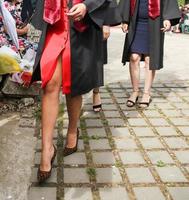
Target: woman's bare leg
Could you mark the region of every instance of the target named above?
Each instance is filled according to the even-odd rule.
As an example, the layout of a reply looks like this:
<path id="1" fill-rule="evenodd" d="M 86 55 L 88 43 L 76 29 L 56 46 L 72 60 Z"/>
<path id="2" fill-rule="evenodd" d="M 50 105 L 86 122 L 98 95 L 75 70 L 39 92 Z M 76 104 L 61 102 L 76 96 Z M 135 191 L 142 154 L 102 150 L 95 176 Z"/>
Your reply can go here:
<path id="1" fill-rule="evenodd" d="M 140 65 L 141 55 L 134 53 L 132 55 L 131 53 L 130 60 L 130 65 L 129 65 L 131 81 L 133 89 L 133 93 L 131 95 L 129 99 L 130 100 L 134 102 L 135 102 L 137 97 L 138 97 L 139 93 L 140 77 Z M 128 101 L 127 105 L 131 105 Z"/>
<path id="2" fill-rule="evenodd" d="M 69 96 L 71 95 L 66 95 L 66 100 L 68 113 L 69 121 L 67 136 L 67 142 L 66 146 L 67 148 L 71 148 L 75 147 L 77 139 L 77 127 L 80 115 L 82 103 L 82 97 L 81 95 L 73 97 Z"/>
<path id="3" fill-rule="evenodd" d="M 57 64 L 55 71 L 52 78 L 47 84 L 43 91 L 42 102 L 42 154 L 41 159 L 40 170 L 45 171 L 49 171 L 51 167 L 51 159 L 54 153 L 53 144 L 53 133 L 58 113 L 59 103 L 59 94 L 62 82 L 62 77 L 61 75 L 62 73 L 61 58 L 59 58 Z"/>
<path id="4" fill-rule="evenodd" d="M 144 90 L 141 102 L 149 102 L 150 98 L 151 89 L 155 76 L 155 70 L 150 70 L 149 63 L 150 60 L 149 56 L 145 56 L 145 83 Z M 145 105 L 144 106 L 145 108 Z"/>

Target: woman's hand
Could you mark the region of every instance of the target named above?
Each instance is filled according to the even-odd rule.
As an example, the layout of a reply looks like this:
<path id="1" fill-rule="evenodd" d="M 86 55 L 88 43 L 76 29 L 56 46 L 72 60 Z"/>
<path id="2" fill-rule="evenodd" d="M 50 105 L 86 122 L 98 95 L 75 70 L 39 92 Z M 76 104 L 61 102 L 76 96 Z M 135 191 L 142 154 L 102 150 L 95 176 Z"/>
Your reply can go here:
<path id="1" fill-rule="evenodd" d="M 17 34 L 20 36 L 27 34 L 29 29 L 29 26 L 28 25 L 22 28 L 17 28 Z"/>
<path id="2" fill-rule="evenodd" d="M 85 16 L 87 12 L 87 8 L 85 4 L 84 3 L 81 3 L 77 4 L 72 7 L 67 14 L 69 17 L 73 18 L 74 21 L 78 21 L 82 20 Z"/>
<path id="3" fill-rule="evenodd" d="M 164 32 L 166 32 L 171 30 L 171 24 L 170 20 L 164 20 L 163 23 L 163 28 L 160 29 Z"/>
<path id="4" fill-rule="evenodd" d="M 105 26 L 104 24 L 103 29 L 103 39 L 106 40 L 109 38 L 110 34 L 110 26 Z"/>
<path id="5" fill-rule="evenodd" d="M 128 31 L 128 24 L 126 23 L 122 23 L 122 31 L 125 33 L 129 32 Z"/>

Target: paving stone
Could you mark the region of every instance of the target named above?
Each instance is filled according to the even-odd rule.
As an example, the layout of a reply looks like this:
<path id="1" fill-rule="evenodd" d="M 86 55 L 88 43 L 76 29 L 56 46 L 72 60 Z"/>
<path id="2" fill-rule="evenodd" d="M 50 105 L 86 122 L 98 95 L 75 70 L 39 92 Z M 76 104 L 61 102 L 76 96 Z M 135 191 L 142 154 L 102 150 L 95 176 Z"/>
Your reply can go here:
<path id="1" fill-rule="evenodd" d="M 87 132 L 89 136 L 95 136 L 93 135 L 101 137 L 106 137 L 106 133 L 104 128 L 87 128 Z"/>
<path id="2" fill-rule="evenodd" d="M 84 113 L 83 111 L 82 117 L 85 117 L 85 119 L 93 119 L 100 118 L 100 113 L 94 113 L 94 111 L 85 111 Z"/>
<path id="3" fill-rule="evenodd" d="M 169 187 L 168 189 L 170 193 L 173 198 L 173 200 L 188 200 L 189 198 L 189 187 Z"/>
<path id="4" fill-rule="evenodd" d="M 109 118 L 115 117 L 113 118 L 120 117 L 120 115 L 118 111 L 104 111 L 105 117 L 107 118 L 111 117 Z"/>
<path id="5" fill-rule="evenodd" d="M 185 164 L 189 164 L 189 150 L 187 151 L 174 151 L 175 154 L 177 158 L 181 163 Z"/>
<path id="6" fill-rule="evenodd" d="M 167 151 L 148 151 L 147 153 L 150 159 L 153 164 L 157 164 L 158 161 L 161 161 L 165 163 L 174 163 L 174 162 L 171 157 Z"/>
<path id="7" fill-rule="evenodd" d="M 180 97 L 174 96 L 176 97 L 170 97 L 166 99 L 169 100 L 169 101 L 178 103 L 179 102 L 183 102 L 183 101 Z"/>
<path id="8" fill-rule="evenodd" d="M 119 153 L 120 155 L 121 159 L 123 163 L 124 164 L 145 164 L 145 162 L 140 152 L 121 152 Z"/>
<path id="9" fill-rule="evenodd" d="M 129 106 L 128 108 L 125 104 L 121 104 L 119 105 L 121 109 L 121 110 L 126 111 L 136 110 L 136 108 L 134 107 L 129 108 Z"/>
<path id="10" fill-rule="evenodd" d="M 182 133 L 184 135 L 189 136 L 189 126 L 185 126 L 183 127 L 178 127 L 178 128 Z"/>
<path id="11" fill-rule="evenodd" d="M 132 118 L 128 119 L 129 124 L 132 126 L 148 126 L 148 125 L 144 119 L 140 118 Z"/>
<path id="12" fill-rule="evenodd" d="M 113 104 L 113 100 L 110 98 L 101 98 L 102 104 L 102 105 L 107 104 Z"/>
<path id="13" fill-rule="evenodd" d="M 86 119 L 86 123 L 87 127 L 102 127 L 103 126 L 101 120 L 99 119 Z"/>
<path id="14" fill-rule="evenodd" d="M 35 155 L 35 162 L 34 160 L 35 164 L 40 164 L 41 157 L 41 153 L 39 152 L 38 151 Z M 54 165 L 57 165 L 57 158 L 56 156 L 54 163 Z"/>
<path id="15" fill-rule="evenodd" d="M 64 183 L 89 183 L 89 178 L 85 168 L 64 168 Z"/>
<path id="16" fill-rule="evenodd" d="M 56 188 L 48 187 L 32 187 L 31 189 L 30 187 L 28 198 L 30 200 L 56 200 Z"/>
<path id="17" fill-rule="evenodd" d="M 129 200 L 128 194 L 127 193 L 125 189 L 126 188 L 120 187 L 118 188 L 99 188 L 99 189 L 101 200 L 117 200 L 115 199 L 124 200 Z"/>
<path id="18" fill-rule="evenodd" d="M 124 98 L 117 98 L 116 100 L 118 104 L 124 104 L 125 106 L 126 99 Z"/>
<path id="19" fill-rule="evenodd" d="M 189 108 L 187 111 L 187 109 L 183 109 L 185 110 L 182 110 L 182 113 L 188 117 L 189 117 Z"/>
<path id="20" fill-rule="evenodd" d="M 142 117 L 141 114 L 137 111 L 136 111 L 132 110 L 134 111 L 130 111 L 126 113 L 126 116 L 129 118 L 141 118 Z M 125 113 L 124 112 L 124 114 L 125 114 Z"/>
<path id="21" fill-rule="evenodd" d="M 116 97 L 121 97 L 125 99 L 126 98 L 126 94 L 123 92 L 121 92 L 117 93 L 119 92 L 115 92 L 112 94 Z"/>
<path id="22" fill-rule="evenodd" d="M 92 113 L 93 109 L 91 105 L 89 105 L 86 104 L 82 107 L 84 111 L 91 111 Z"/>
<path id="23" fill-rule="evenodd" d="M 110 98 L 110 94 L 106 92 L 107 93 L 101 93 L 101 98 Z"/>
<path id="24" fill-rule="evenodd" d="M 148 117 L 161 117 L 161 115 L 158 111 L 154 110 L 146 110 L 142 112 Z"/>
<path id="25" fill-rule="evenodd" d="M 107 119 L 109 126 L 126 126 L 126 125 L 122 119 L 120 118 L 112 118 L 114 119 L 108 118 L 110 119 Z"/>
<path id="26" fill-rule="evenodd" d="M 111 128 L 111 130 L 112 136 L 119 137 L 129 137 L 130 136 L 130 132 L 129 132 L 128 128 L 124 127 L 113 127 L 115 128 Z"/>
<path id="27" fill-rule="evenodd" d="M 96 170 L 97 174 L 96 181 L 97 179 L 97 183 L 121 183 L 122 181 L 122 179 L 118 169 L 115 167 L 111 167 L 113 168 L 97 168 Z"/>
<path id="28" fill-rule="evenodd" d="M 182 173 L 179 168 L 178 168 L 174 166 L 172 167 L 156 167 L 156 169 L 160 177 L 163 182 L 187 182 L 187 180 Z"/>
<path id="29" fill-rule="evenodd" d="M 160 148 L 164 148 L 162 144 L 161 143 L 158 138 L 140 138 L 140 142 L 142 143 L 143 147 L 147 149 Z"/>
<path id="30" fill-rule="evenodd" d="M 107 105 L 109 104 L 105 104 L 104 106 L 103 104 L 103 108 L 104 112 L 106 110 L 116 110 L 117 112 L 117 107 L 113 104 Z"/>
<path id="31" fill-rule="evenodd" d="M 154 183 L 155 181 L 149 169 L 147 168 L 141 167 L 139 168 L 126 168 L 126 172 L 128 176 L 131 183 Z"/>
<path id="32" fill-rule="evenodd" d="M 164 136 L 171 136 L 178 135 L 175 129 L 171 127 L 156 127 L 156 129 L 159 135 Z"/>
<path id="33" fill-rule="evenodd" d="M 189 148 L 189 144 L 188 146 L 187 143 L 181 138 L 177 137 L 174 137 L 170 138 L 164 138 L 165 141 L 170 148 Z"/>
<path id="34" fill-rule="evenodd" d="M 109 146 L 109 141 L 106 139 L 99 139 L 97 140 L 91 140 L 89 141 L 90 147 L 92 150 L 105 149 L 111 149 L 110 144 Z"/>
<path id="35" fill-rule="evenodd" d="M 64 164 L 73 165 L 86 164 L 87 162 L 86 163 L 86 158 L 85 153 L 83 153 L 77 152 L 69 156 L 65 157 L 64 158 Z"/>
<path id="36" fill-rule="evenodd" d="M 136 143 L 135 143 L 134 139 L 127 138 L 121 139 L 117 139 L 116 137 L 115 141 L 116 147 L 119 149 L 136 149 L 137 147 Z"/>
<path id="37" fill-rule="evenodd" d="M 111 165 L 115 163 L 115 159 L 113 153 L 111 152 L 94 152 L 93 154 L 92 152 L 93 158 L 93 160 L 95 164 L 109 164 Z"/>
<path id="38" fill-rule="evenodd" d="M 131 129 L 133 129 L 135 133 L 138 137 L 143 136 L 155 136 L 155 135 L 151 128 L 145 127 L 134 127 Z"/>
<path id="39" fill-rule="evenodd" d="M 162 193 L 160 189 L 157 187 L 136 187 L 138 188 L 134 188 L 134 192 L 136 196 L 137 200 L 153 200 L 151 199 L 156 200 L 165 200 L 165 198 Z"/>
<path id="40" fill-rule="evenodd" d="M 166 116 L 171 117 L 182 117 L 183 114 L 181 112 L 174 109 L 175 110 L 165 110 L 164 108 L 163 112 Z"/>
<path id="41" fill-rule="evenodd" d="M 169 103 L 157 103 L 156 106 L 157 104 L 158 108 L 163 109 L 174 109 L 174 107 Z"/>
<path id="42" fill-rule="evenodd" d="M 161 118 L 148 118 L 148 119 L 153 126 L 169 126 L 169 124 L 165 119 Z"/>
<path id="43" fill-rule="evenodd" d="M 64 200 L 79 200 L 77 199 L 86 200 L 93 200 L 92 193 L 90 188 L 85 188 L 81 187 L 83 188 L 66 188 L 64 189 L 65 197 L 64 195 Z"/>
<path id="44" fill-rule="evenodd" d="M 177 102 L 177 104 L 175 101 L 174 106 L 175 106 L 179 109 L 188 109 L 189 107 L 189 105 L 187 103 L 181 102 L 182 103 Z"/>
<path id="45" fill-rule="evenodd" d="M 80 140 L 79 138 L 78 143 L 78 149 L 80 150 L 84 150 L 84 147 L 83 140 Z"/>
<path id="46" fill-rule="evenodd" d="M 169 118 L 174 125 L 179 126 L 185 125 L 189 125 L 189 120 L 186 119 L 182 117 L 183 118 Z"/>
<path id="47" fill-rule="evenodd" d="M 167 103 L 167 100 L 165 98 L 161 97 L 157 97 L 153 99 L 153 102 L 156 103 Z"/>
<path id="48" fill-rule="evenodd" d="M 57 170 L 58 169 L 54 168 L 53 167 L 51 177 L 45 182 L 49 183 L 57 183 Z M 31 182 L 36 183 L 38 183 L 37 176 L 37 174 L 38 168 L 32 168 L 31 181 Z"/>

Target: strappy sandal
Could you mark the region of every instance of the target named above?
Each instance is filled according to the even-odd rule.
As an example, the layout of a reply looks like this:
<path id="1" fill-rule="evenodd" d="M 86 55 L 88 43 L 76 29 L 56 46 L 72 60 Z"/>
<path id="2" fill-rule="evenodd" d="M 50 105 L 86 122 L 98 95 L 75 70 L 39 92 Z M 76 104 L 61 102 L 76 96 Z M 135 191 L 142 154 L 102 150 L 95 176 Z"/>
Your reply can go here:
<path id="1" fill-rule="evenodd" d="M 96 113 L 100 112 L 102 109 L 102 104 L 97 104 L 99 105 L 93 105 L 93 111 Z M 97 91 L 93 90 L 93 94 L 99 94 L 99 90 Z"/>
<path id="2" fill-rule="evenodd" d="M 149 93 L 145 93 L 143 94 L 148 94 L 149 96 L 149 101 L 147 102 L 139 102 L 138 106 L 140 107 L 138 108 L 144 109 L 149 107 L 152 101 L 152 99 Z"/>
<path id="3" fill-rule="evenodd" d="M 64 157 L 68 156 L 76 152 L 78 148 L 79 133 L 79 129 L 77 129 L 77 138 L 75 147 L 71 148 L 69 148 L 65 146 L 64 151 L 63 149 L 63 153 Z"/>
<path id="4" fill-rule="evenodd" d="M 39 165 L 37 176 L 38 181 L 40 184 L 45 182 L 48 178 L 50 178 L 52 171 L 52 166 L 56 157 L 57 151 L 56 147 L 53 145 L 54 149 L 54 153 L 53 156 L 51 160 L 51 167 L 50 171 L 44 171 L 40 170 L 40 166 Z"/>
<path id="5" fill-rule="evenodd" d="M 137 104 L 139 97 L 140 96 L 137 96 L 135 101 L 133 101 L 129 99 L 128 99 L 126 104 L 128 108 L 129 107 L 133 107 Z M 137 93 L 136 92 L 138 93 L 140 91 L 133 91 L 133 93 Z"/>

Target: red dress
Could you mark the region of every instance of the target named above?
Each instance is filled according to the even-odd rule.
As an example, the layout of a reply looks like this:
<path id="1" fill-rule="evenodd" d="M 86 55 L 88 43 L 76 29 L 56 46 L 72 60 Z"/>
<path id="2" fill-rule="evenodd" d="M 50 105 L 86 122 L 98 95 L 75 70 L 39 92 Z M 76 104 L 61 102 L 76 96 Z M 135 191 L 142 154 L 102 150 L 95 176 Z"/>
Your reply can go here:
<path id="1" fill-rule="evenodd" d="M 67 4 L 67 0 L 62 0 L 61 19 L 53 25 L 48 25 L 47 34 L 45 42 L 45 44 L 40 64 L 41 68 L 41 72 L 42 88 L 44 88 L 51 79 L 53 75 L 57 65 L 58 57 L 61 56 L 62 64 L 62 90 L 63 94 L 69 94 L 71 91 L 71 64 L 70 39 L 70 33 L 69 20 L 66 14 L 68 11 Z"/>

